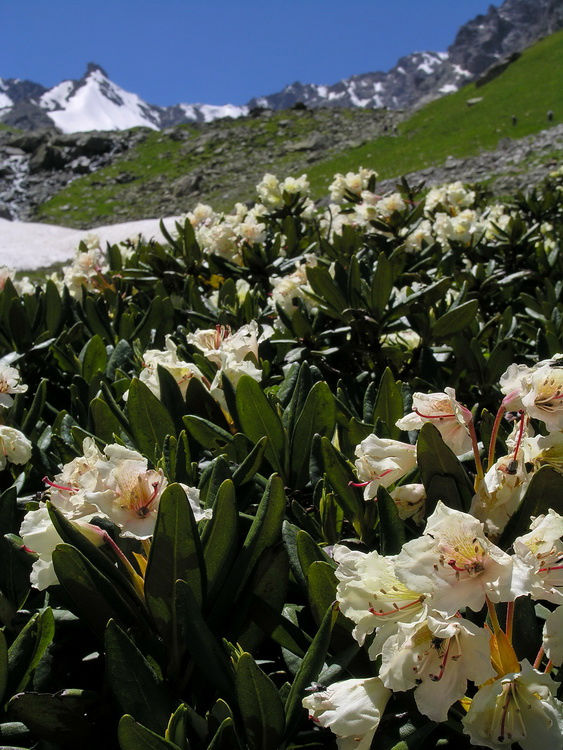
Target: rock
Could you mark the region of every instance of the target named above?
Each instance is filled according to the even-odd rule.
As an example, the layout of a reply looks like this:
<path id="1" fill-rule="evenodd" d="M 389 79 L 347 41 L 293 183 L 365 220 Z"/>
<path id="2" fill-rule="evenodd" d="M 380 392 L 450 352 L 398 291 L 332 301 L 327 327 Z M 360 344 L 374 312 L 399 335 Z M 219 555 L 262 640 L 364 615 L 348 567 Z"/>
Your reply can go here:
<path id="1" fill-rule="evenodd" d="M 186 196 L 191 194 L 200 190 L 203 183 L 203 175 L 200 173 L 192 173 L 179 178 L 175 180 L 172 186 L 172 191 L 175 196 Z"/>
<path id="2" fill-rule="evenodd" d="M 42 170 L 61 169 L 65 166 L 66 161 L 60 148 L 45 144 L 42 144 L 35 152 L 29 161 L 29 169 L 31 173 L 37 172 Z"/>
<path id="3" fill-rule="evenodd" d="M 14 217 L 13 217 L 9 207 L 2 203 L 0 203 L 0 218 L 12 221 Z"/>

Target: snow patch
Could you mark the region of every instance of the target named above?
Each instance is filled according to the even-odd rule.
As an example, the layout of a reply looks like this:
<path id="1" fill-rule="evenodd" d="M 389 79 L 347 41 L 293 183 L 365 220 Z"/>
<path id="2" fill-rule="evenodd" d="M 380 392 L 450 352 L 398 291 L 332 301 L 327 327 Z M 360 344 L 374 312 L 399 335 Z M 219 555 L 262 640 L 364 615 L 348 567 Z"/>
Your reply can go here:
<path id="1" fill-rule="evenodd" d="M 439 88 L 439 92 L 445 94 L 456 92 L 458 89 L 457 85 L 451 84 L 446 84 Z"/>
<path id="2" fill-rule="evenodd" d="M 468 71 L 464 69 L 460 67 L 460 65 L 457 64 L 453 65 L 453 69 L 456 75 L 471 78 L 472 74 Z"/>
<path id="3" fill-rule="evenodd" d="M 7 94 L 0 92 L 0 109 L 10 108 L 13 106 L 13 102 Z"/>

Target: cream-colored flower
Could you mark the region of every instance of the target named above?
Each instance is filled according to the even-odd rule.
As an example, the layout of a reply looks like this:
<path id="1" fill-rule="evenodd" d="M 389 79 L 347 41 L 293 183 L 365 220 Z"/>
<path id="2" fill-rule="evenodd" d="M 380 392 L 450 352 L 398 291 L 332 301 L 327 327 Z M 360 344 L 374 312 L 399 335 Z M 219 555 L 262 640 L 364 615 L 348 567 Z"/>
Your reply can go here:
<path id="1" fill-rule="evenodd" d="M 147 459 L 137 452 L 116 444 L 111 444 L 104 448 L 105 460 L 99 462 L 97 467 L 100 475 L 101 490 L 85 493 L 86 500 L 93 504 L 107 517 L 120 528 L 122 535 L 146 540 L 153 534 L 161 495 L 168 482 L 161 470 L 148 469 Z"/>
<path id="2" fill-rule="evenodd" d="M 554 665 L 559 666 L 563 663 L 563 605 L 560 605 L 552 612 L 546 618 L 543 630 L 543 647 L 548 658 Z"/>
<path id="3" fill-rule="evenodd" d="M 511 364 L 500 379 L 501 390 L 506 395 L 503 404 L 509 410 L 524 410 L 531 417 L 543 421 L 550 432 L 563 430 L 563 354 L 556 354 L 552 359 L 542 361 L 532 367 L 521 365 Z"/>
<path id="4" fill-rule="evenodd" d="M 81 296 L 83 286 L 87 290 L 96 290 L 103 282 L 103 274 L 107 272 L 108 267 L 103 253 L 97 245 L 85 251 L 77 250 L 74 258 L 71 264 L 64 269 L 63 282 L 68 288 L 71 295 L 78 298 Z"/>
<path id="5" fill-rule="evenodd" d="M 515 460 L 512 454 L 499 458 L 485 475 L 484 479 L 480 484 L 471 504 L 470 513 L 483 522 L 488 537 L 492 539 L 498 539 L 512 515 L 516 512 L 528 487 L 532 475 L 526 470 L 523 450 L 519 452 Z"/>
<path id="6" fill-rule="evenodd" d="M 168 334 L 165 341 L 166 350 L 146 350 L 143 355 L 143 368 L 138 378 L 160 399 L 160 384 L 158 374 L 159 365 L 170 373 L 178 385 L 183 396 L 185 396 L 189 382 L 194 377 L 201 381 L 205 378 L 198 367 L 193 363 L 180 360 L 177 354 L 177 346 Z"/>
<path id="7" fill-rule="evenodd" d="M 364 679 L 351 679 L 335 683 L 324 689 L 313 693 L 305 697 L 302 702 L 304 707 L 309 711 L 310 718 L 321 726 L 330 728 L 336 736 L 339 750 L 369 750 L 374 735 L 391 694 L 390 690 L 386 689 L 378 677 Z"/>
<path id="8" fill-rule="evenodd" d="M 30 576 L 30 582 L 33 587 L 39 590 L 43 590 L 50 586 L 58 583 L 52 560 L 52 554 L 56 546 L 63 541 L 51 521 L 47 508 L 43 506 L 36 510 L 27 512 L 22 522 L 19 534 L 25 546 L 38 555 L 38 559 L 34 561 Z M 95 513 L 73 519 L 72 523 L 76 524 L 80 530 L 85 531 L 89 528 L 95 528 L 88 523 Z"/>
<path id="9" fill-rule="evenodd" d="M 364 499 L 368 500 L 375 497 L 379 486 L 388 487 L 393 484 L 416 467 L 416 446 L 395 440 L 379 438 L 375 434 L 371 434 L 355 448 L 356 459 L 355 464 L 357 473 L 361 484 L 365 484 Z"/>
<path id="10" fill-rule="evenodd" d="M 377 630 L 377 637 L 370 647 L 370 657 L 375 659 L 387 637 L 396 632 L 398 622 L 416 621 L 422 618 L 426 610 L 424 604 L 425 597 L 419 592 L 411 590 L 397 578 L 394 567 L 394 557 L 381 555 L 376 551 L 366 553 L 356 550 L 352 550 L 342 545 L 335 545 L 333 552 L 333 558 L 339 564 L 335 572 L 338 582 L 336 595 L 341 613 L 355 623 L 353 635 L 360 645 L 364 643 L 366 636 Z"/>
<path id="11" fill-rule="evenodd" d="M 32 445 L 29 439 L 20 431 L 14 428 L 4 425 L 0 425 L 0 470 L 4 469 L 8 463 L 19 465 L 27 463 L 31 457 Z"/>
<path id="12" fill-rule="evenodd" d="M 524 659 L 521 672 L 508 674 L 490 684 L 483 685 L 473 698 L 468 712 L 462 721 L 465 730 L 473 744 L 499 750 L 509 747 L 516 743 L 524 750 L 536 750 L 540 748 L 561 748 L 563 732 L 563 704 L 555 698 L 557 685 L 549 674 L 543 674 L 532 668 L 528 662 Z"/>
<path id="13" fill-rule="evenodd" d="M 405 519 L 412 518 L 415 523 L 420 524 L 424 518 L 426 499 L 426 492 L 423 484 L 418 483 L 412 483 L 399 486 L 390 492 L 390 494 L 395 503 L 400 519 Z"/>
<path id="14" fill-rule="evenodd" d="M 28 389 L 28 385 L 21 383 L 20 374 L 17 368 L 8 365 L 0 364 L 0 407 L 4 407 L 9 408 L 13 402 L 12 394 L 25 393 Z"/>
<path id="15" fill-rule="evenodd" d="M 483 524 L 470 515 L 450 508 L 439 501 L 434 512 L 429 518 L 423 535 L 406 543 L 395 559 L 396 576 L 409 588 L 431 595 L 427 605 L 445 617 L 454 616 L 457 611 L 465 607 L 478 611 L 484 606 L 486 595 L 492 602 L 509 601 L 514 598 L 511 587 L 512 577 L 512 558 L 489 541 L 484 534 Z"/>
<path id="16" fill-rule="evenodd" d="M 514 587 L 519 595 L 531 594 L 533 599 L 544 599 L 557 604 L 563 604 L 563 543 L 562 539 L 563 531 L 563 516 L 550 509 L 548 513 L 534 518 L 530 527 L 530 532 L 517 538 L 513 543 L 514 555 Z"/>
<path id="17" fill-rule="evenodd" d="M 468 680 L 481 684 L 495 675 L 490 658 L 489 633 L 468 620 L 461 618 L 445 619 L 429 615 L 425 621 L 398 624 L 397 634 L 388 638 L 383 647 L 380 677 L 384 685 L 394 691 L 403 691 L 415 687 L 414 696 L 419 711 L 434 721 L 446 721 L 450 706 L 465 695 Z"/>
<path id="18" fill-rule="evenodd" d="M 306 273 L 307 263 L 299 263 L 291 274 L 280 277 L 275 276 L 270 278 L 270 282 L 272 286 L 272 301 L 275 306 L 279 306 L 287 315 L 291 316 L 297 307 L 296 300 L 299 300 L 303 304 L 305 308 L 310 310 L 314 307 L 315 303 L 310 295 L 312 291 L 309 285 Z"/>
<path id="19" fill-rule="evenodd" d="M 369 182 L 374 177 L 378 177 L 377 172 L 367 168 L 360 167 L 358 172 L 349 172 L 345 175 L 339 173 L 335 174 L 332 182 L 329 187 L 331 200 L 336 203 L 340 203 L 344 201 L 347 191 L 360 197 L 363 191 L 367 190 Z"/>
<path id="20" fill-rule="evenodd" d="M 471 190 L 466 189 L 461 181 L 458 181 L 433 188 L 426 195 L 424 208 L 426 213 L 434 212 L 439 205 L 453 214 L 457 213 L 460 209 L 469 207 L 473 205 L 475 198 L 475 192 Z"/>
<path id="21" fill-rule="evenodd" d="M 471 418 L 470 412 L 461 405 L 455 398 L 455 390 L 451 388 L 445 388 L 444 393 L 437 393 L 425 394 L 417 392 L 413 394 L 412 412 L 397 421 L 395 426 L 407 431 L 420 429 L 427 422 L 432 423 L 439 431 L 444 441 L 456 455 L 462 455 L 472 449 L 471 437 L 467 426 Z"/>

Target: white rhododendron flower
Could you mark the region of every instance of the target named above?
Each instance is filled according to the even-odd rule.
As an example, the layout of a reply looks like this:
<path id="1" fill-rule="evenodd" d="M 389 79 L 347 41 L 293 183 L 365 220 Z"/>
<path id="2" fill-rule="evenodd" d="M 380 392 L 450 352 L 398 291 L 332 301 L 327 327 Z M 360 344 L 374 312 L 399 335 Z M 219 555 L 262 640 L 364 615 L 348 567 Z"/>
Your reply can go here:
<path id="1" fill-rule="evenodd" d="M 199 330 L 192 334 L 188 334 L 187 339 L 188 343 L 197 347 L 206 358 L 221 368 L 231 361 L 242 362 L 249 356 L 257 363 L 259 359 L 258 350 L 259 344 L 272 336 L 274 330 L 269 326 L 264 326 L 261 334 L 255 320 L 233 332 L 228 326 L 217 326 L 213 329 Z"/>
<path id="2" fill-rule="evenodd" d="M 377 177 L 377 172 L 361 167 L 357 173 L 349 172 L 345 175 L 339 173 L 335 174 L 332 182 L 329 187 L 331 200 L 337 203 L 341 203 L 345 198 L 347 191 L 360 197 L 363 191 L 367 190 L 369 181 L 373 177 Z"/>
<path id="3" fill-rule="evenodd" d="M 137 452 L 117 444 L 111 444 L 104 448 L 105 460 L 99 462 L 98 467 L 102 489 L 84 494 L 86 499 L 95 506 L 107 517 L 120 528 L 122 535 L 146 540 L 153 534 L 161 495 L 168 482 L 161 470 L 148 469 L 147 459 Z"/>
<path id="4" fill-rule="evenodd" d="M 299 299 L 306 309 L 312 309 L 315 303 L 310 294 L 312 290 L 308 283 L 306 272 L 307 263 L 301 263 L 296 266 L 294 271 L 290 274 L 280 277 L 275 276 L 270 278 L 270 282 L 272 286 L 272 301 L 275 306 L 279 306 L 287 315 L 291 316 L 296 307 L 295 301 Z"/>
<path id="5" fill-rule="evenodd" d="M 397 508 L 399 516 L 402 520 L 412 518 L 417 523 L 422 523 L 424 517 L 426 498 L 426 492 L 423 484 L 417 483 L 413 483 L 400 486 L 389 492 Z"/>
<path id="6" fill-rule="evenodd" d="M 563 731 L 563 703 L 556 699 L 557 683 L 547 674 L 543 674 L 532 668 L 528 662 L 523 660 L 521 672 L 508 674 L 490 684 L 483 685 L 473 698 L 468 712 L 462 721 L 465 730 L 473 744 L 499 750 L 509 747 L 516 743 L 524 750 L 538 750 L 538 748 L 560 748 Z"/>
<path id="7" fill-rule="evenodd" d="M 386 689 L 378 677 L 364 679 L 351 679 L 335 683 L 325 689 L 312 693 L 303 699 L 302 704 L 309 712 L 310 718 L 321 726 L 330 728 L 336 736 L 339 750 L 369 750 L 374 735 L 391 694 L 390 690 Z"/>
<path id="8" fill-rule="evenodd" d="M 4 425 L 0 425 L 0 470 L 4 469 L 8 463 L 20 465 L 27 463 L 31 459 L 32 445 L 29 439 L 20 431 L 14 428 Z"/>
<path id="9" fill-rule="evenodd" d="M 563 605 L 560 605 L 553 611 L 546 618 L 543 630 L 543 647 L 548 658 L 554 665 L 559 666 L 563 663 Z"/>
<path id="10" fill-rule="evenodd" d="M 360 645 L 364 643 L 366 636 L 377 630 L 378 634 L 370 649 L 370 658 L 375 658 L 380 651 L 380 647 L 387 637 L 397 631 L 397 623 L 418 620 L 425 615 L 424 596 L 419 592 L 411 590 L 397 578 L 394 567 L 394 557 L 381 555 L 376 551 L 365 553 L 350 549 L 342 545 L 335 545 L 333 552 L 333 558 L 339 564 L 335 572 L 338 582 L 336 595 L 342 614 L 352 620 L 356 625 L 353 631 L 353 635 Z"/>
<path id="11" fill-rule="evenodd" d="M 72 296 L 77 297 L 81 296 L 83 286 L 87 290 L 96 290 L 103 282 L 103 275 L 109 268 L 106 262 L 104 254 L 96 245 L 85 251 L 77 251 L 72 263 L 64 268 L 63 282 L 68 288 Z"/>
<path id="12" fill-rule="evenodd" d="M 17 368 L 8 365 L 0 364 L 0 407 L 10 407 L 13 402 L 12 394 L 23 393 L 28 390 L 28 386 L 20 382 L 20 374 Z"/>
<path id="13" fill-rule="evenodd" d="M 401 230 L 401 235 L 405 237 L 403 246 L 407 252 L 417 252 L 421 250 L 424 245 L 429 245 L 433 243 L 434 239 L 431 222 L 427 219 L 423 219 L 414 229 L 410 227 L 406 227 Z"/>
<path id="14" fill-rule="evenodd" d="M 534 437 L 523 436 L 522 444 L 522 448 L 526 463 L 531 463 L 536 470 L 544 466 L 548 466 L 563 474 L 563 431 L 554 431 L 545 436 L 540 434 Z"/>
<path id="15" fill-rule="evenodd" d="M 434 211 L 436 207 L 440 206 L 447 209 L 453 213 L 457 213 L 460 209 L 472 206 L 475 200 L 476 195 L 474 191 L 466 189 L 461 181 L 457 181 L 439 187 L 435 187 L 429 190 L 425 200 L 424 209 L 427 213 Z"/>
<path id="16" fill-rule="evenodd" d="M 261 202 L 270 208 L 277 208 L 283 206 L 283 194 L 295 195 L 298 194 L 307 195 L 309 191 L 309 183 L 305 174 L 297 178 L 288 177 L 281 183 L 275 175 L 267 173 L 256 187 L 257 192 Z"/>
<path id="17" fill-rule="evenodd" d="M 36 510 L 27 512 L 22 522 L 19 533 L 26 548 L 38 555 L 38 559 L 33 562 L 30 578 L 31 585 L 39 590 L 43 590 L 50 586 L 58 583 L 52 560 L 52 554 L 56 546 L 63 542 L 51 520 L 47 508 L 43 506 Z M 95 513 L 76 518 L 71 522 L 78 526 L 80 531 L 84 532 L 90 529 L 96 533 L 88 535 L 91 540 L 95 539 L 98 534 L 101 542 L 101 531 L 96 527 L 88 523 Z"/>
<path id="18" fill-rule="evenodd" d="M 485 596 L 494 602 L 509 601 L 514 598 L 511 590 L 512 572 L 512 558 L 489 541 L 484 534 L 483 524 L 470 515 L 450 508 L 439 501 L 434 512 L 429 518 L 423 535 L 406 543 L 395 559 L 395 569 L 398 578 L 411 588 L 432 595 L 428 605 L 444 616 L 451 617 L 460 609 L 467 607 L 478 612 L 485 603 Z"/>
<path id="19" fill-rule="evenodd" d="M 355 465 L 360 484 L 365 484 L 364 499 L 368 500 L 376 496 L 379 485 L 387 488 L 416 467 L 416 446 L 395 440 L 379 438 L 374 434 L 370 434 L 355 449 L 356 460 Z"/>
<path id="20" fill-rule="evenodd" d="M 456 455 L 461 455 L 471 450 L 472 446 L 470 434 L 467 426 L 471 418 L 470 412 L 455 399 L 455 390 L 451 388 L 445 388 L 444 393 L 437 393 L 425 394 L 417 392 L 413 394 L 412 412 L 397 421 L 395 426 L 407 431 L 420 429 L 424 423 L 431 422 L 439 431 L 444 441 Z"/>
<path id="21" fill-rule="evenodd" d="M 495 675 L 490 658 L 489 633 L 468 620 L 461 618 L 446 619 L 430 616 L 424 621 L 398 624 L 397 633 L 388 638 L 383 647 L 380 677 L 384 685 L 394 691 L 403 691 L 415 687 L 414 697 L 419 711 L 434 721 L 446 721 L 449 707 L 465 695 L 468 680 L 481 684 Z"/>
<path id="22" fill-rule="evenodd" d="M 517 538 L 513 543 L 514 555 L 514 586 L 519 595 L 530 594 L 533 599 L 544 599 L 557 604 L 563 604 L 563 542 L 561 538 L 563 534 L 563 516 L 550 509 L 547 514 L 539 516 L 533 519 L 528 533 Z"/>
<path id="23" fill-rule="evenodd" d="M 178 385 L 183 396 L 185 396 L 189 382 L 194 377 L 203 382 L 204 377 L 198 367 L 193 363 L 183 361 L 178 358 L 176 345 L 168 334 L 165 341 L 166 350 L 146 350 L 143 355 L 143 368 L 140 373 L 139 380 L 145 384 L 157 398 L 160 398 L 160 384 L 158 374 L 159 365 L 170 373 Z"/>
<path id="24" fill-rule="evenodd" d="M 500 379 L 501 390 L 506 395 L 503 403 L 508 410 L 523 410 L 531 417 L 543 421 L 550 432 L 563 430 L 563 354 L 556 354 L 552 359 L 542 361 L 532 367 L 521 365 L 511 364 Z"/>
<path id="25" fill-rule="evenodd" d="M 474 237 L 480 238 L 483 235 L 484 227 L 476 212 L 470 209 L 466 209 L 453 217 L 445 213 L 437 213 L 433 227 L 433 231 L 437 239 L 445 249 L 449 249 L 451 242 L 458 243 L 467 246 L 472 244 Z"/>
<path id="26" fill-rule="evenodd" d="M 528 487 L 532 475 L 525 468 L 524 454 L 521 450 L 515 460 L 512 454 L 498 459 L 486 473 L 484 479 L 480 484 L 472 502 L 470 513 L 483 522 L 487 535 L 492 539 L 497 539 L 504 529 L 508 521 L 518 508 Z"/>

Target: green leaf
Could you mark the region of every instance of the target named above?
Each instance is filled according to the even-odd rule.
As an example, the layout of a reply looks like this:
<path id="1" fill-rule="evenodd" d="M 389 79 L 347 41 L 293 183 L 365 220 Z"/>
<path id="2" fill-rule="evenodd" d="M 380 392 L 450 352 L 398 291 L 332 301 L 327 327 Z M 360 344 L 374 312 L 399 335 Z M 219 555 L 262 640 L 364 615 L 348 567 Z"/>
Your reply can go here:
<path id="1" fill-rule="evenodd" d="M 102 637 L 109 619 L 115 619 L 130 627 L 138 627 L 144 623 L 140 618 L 140 613 L 105 576 L 93 566 L 81 552 L 69 544 L 58 544 L 53 553 L 53 562 L 57 578 L 69 596 L 73 605 L 71 609 L 87 624 L 96 635 Z"/>
<path id="2" fill-rule="evenodd" d="M 40 381 L 32 401 L 31 405 L 27 411 L 21 425 L 21 430 L 25 435 L 30 434 L 33 429 L 37 424 L 42 414 L 46 399 L 47 385 L 48 380 L 43 378 Z"/>
<path id="3" fill-rule="evenodd" d="M 309 598 L 311 609 L 316 622 L 320 624 L 324 615 L 326 608 L 334 602 L 336 598 L 336 593 L 337 581 L 333 566 L 324 561 L 313 561 L 307 571 L 307 582 Z"/>
<path id="4" fill-rule="evenodd" d="M 448 506 L 461 511 L 467 512 L 470 506 L 473 495 L 473 488 L 469 478 L 456 456 L 444 442 L 438 429 L 430 423 L 425 423 L 419 433 L 417 444 L 417 461 L 427 496 L 427 515 L 432 512 L 438 500 L 442 500 Z"/>
<path id="5" fill-rule="evenodd" d="M 127 413 L 132 433 L 136 446 L 142 454 L 156 461 L 160 455 L 165 438 L 169 434 L 176 435 L 174 424 L 167 410 L 145 384 L 135 378 L 131 382 L 128 395 L 127 406 Z"/>
<path id="6" fill-rule="evenodd" d="M 201 445 L 205 448 L 211 450 L 222 449 L 232 441 L 232 435 L 222 428 L 207 420 L 196 416 L 191 415 L 183 417 L 183 421 L 190 435 Z"/>
<path id="7" fill-rule="evenodd" d="M 54 694 L 26 692 L 15 695 L 7 705 L 10 716 L 24 723 L 36 737 L 41 738 L 41 744 L 54 743 L 53 747 L 91 747 L 93 722 L 97 719 L 94 710 L 99 699 L 95 693 L 81 690 L 65 689 Z"/>
<path id="8" fill-rule="evenodd" d="M 101 397 L 95 397 L 90 403 L 90 415 L 92 422 L 95 435 L 106 443 L 110 443 L 114 441 L 114 435 L 120 435 L 122 430 L 122 425 L 108 405 Z"/>
<path id="9" fill-rule="evenodd" d="M 296 537 L 296 546 L 299 563 L 304 577 L 306 578 L 310 566 L 316 561 L 329 562 L 327 557 L 313 539 L 309 533 L 303 530 L 298 530 Z"/>
<path id="10" fill-rule="evenodd" d="M 118 728 L 118 739 L 121 750 L 180 750 L 176 744 L 165 739 L 141 724 L 135 721 L 131 715 L 126 714 L 121 718 Z"/>
<path id="11" fill-rule="evenodd" d="M 373 276 L 370 295 L 371 297 L 371 307 L 380 317 L 387 305 L 391 291 L 393 287 L 393 270 L 389 261 L 382 251 L 378 257 L 375 271 Z"/>
<path id="12" fill-rule="evenodd" d="M 563 515 L 563 475 L 549 466 L 544 466 L 534 473 L 523 499 L 518 509 L 509 521 L 501 537 L 499 544 L 503 549 L 507 549 L 517 537 L 527 533 L 530 529 L 531 518 L 547 513 L 550 507 L 558 514 Z"/>
<path id="13" fill-rule="evenodd" d="M 159 631 L 165 640 L 170 639 L 173 619 L 173 602 L 175 582 L 179 579 L 185 580 L 190 587 L 197 603 L 202 606 L 206 584 L 202 548 L 196 521 L 187 496 L 183 488 L 178 484 L 170 484 L 164 491 L 160 500 L 156 525 L 145 576 L 145 593 L 147 604 Z"/>
<path id="14" fill-rule="evenodd" d="M 403 417 L 404 408 L 401 384 L 396 382 L 389 367 L 387 367 L 382 375 L 377 393 L 373 414 L 371 420 L 375 425 L 376 419 L 381 419 L 387 427 L 390 439 L 398 439 L 400 435 L 401 430 L 395 426 L 396 421 Z"/>
<path id="15" fill-rule="evenodd" d="M 283 736 L 285 723 L 284 707 L 274 684 L 256 664 L 251 655 L 245 652 L 240 657 L 237 664 L 235 683 L 238 705 L 241 713 L 248 746 L 250 750 L 278 750 Z"/>
<path id="16" fill-rule="evenodd" d="M 323 666 L 330 643 L 332 630 L 338 614 L 338 606 L 335 602 L 327 609 L 320 626 L 304 658 L 292 684 L 285 704 L 286 724 L 286 739 L 290 740 L 297 726 L 305 714 L 301 702 L 309 685 L 316 680 Z"/>
<path id="17" fill-rule="evenodd" d="M 184 581 L 177 581 L 176 588 L 177 611 L 183 613 L 181 623 L 179 614 L 179 629 L 185 636 L 185 645 L 200 673 L 202 678 L 219 690 L 222 695 L 228 699 L 233 693 L 233 678 L 231 666 L 224 652 L 210 628 L 188 584 Z"/>
<path id="18" fill-rule="evenodd" d="M 399 515 L 396 504 L 391 496 L 383 486 L 379 486 L 377 494 L 377 506 L 379 514 L 380 523 L 379 527 L 381 544 L 381 554 L 386 555 L 394 555 L 400 552 L 406 540 L 404 524 Z"/>
<path id="19" fill-rule="evenodd" d="M 275 471 L 285 477 L 286 445 L 286 436 L 280 419 L 264 394 L 260 385 L 250 375 L 243 375 L 237 384 L 236 397 L 237 412 L 243 431 L 255 444 L 264 436 L 268 436 L 268 444 L 265 450 L 265 456 Z"/>
<path id="20" fill-rule="evenodd" d="M 438 339 L 444 339 L 462 330 L 471 324 L 475 320 L 479 306 L 478 300 L 471 300 L 450 310 L 435 321 L 431 328 L 431 335 Z"/>
<path id="21" fill-rule="evenodd" d="M 348 484 L 356 480 L 351 468 L 344 457 L 334 447 L 327 437 L 322 437 L 320 441 L 324 472 L 335 494 L 335 498 L 343 510 L 347 518 L 354 526 L 357 532 L 361 527 L 364 511 L 363 502 L 358 496 L 357 491 Z"/>
<path id="22" fill-rule="evenodd" d="M 264 435 L 255 445 L 244 460 L 235 471 L 233 475 L 233 481 L 237 487 L 242 485 L 251 480 L 258 471 L 260 469 L 268 443 L 268 437 Z"/>
<path id="23" fill-rule="evenodd" d="M 233 480 L 225 480 L 220 486 L 213 510 L 213 517 L 206 527 L 204 535 L 204 556 L 208 582 L 209 598 L 212 602 L 230 569 L 236 553 L 238 534 L 238 516 Z"/>
<path id="24" fill-rule="evenodd" d="M 230 572 L 223 590 L 228 592 L 229 599 L 226 603 L 227 607 L 231 607 L 231 603 L 242 590 L 264 550 L 276 544 L 280 537 L 282 524 L 285 513 L 285 495 L 282 480 L 274 474 L 270 479 L 257 510 L 256 515 L 248 532 L 240 552 Z"/>
<path id="25" fill-rule="evenodd" d="M 8 677 L 8 652 L 6 640 L 3 631 L 0 631 L 0 705 L 4 705 L 4 695 L 5 695 Z"/>
<path id="26" fill-rule="evenodd" d="M 321 302 L 327 308 L 327 312 L 338 319 L 342 319 L 342 311 L 349 307 L 346 299 L 332 278 L 327 267 L 320 265 L 314 266 L 307 265 L 306 270 L 307 278 L 311 287 Z"/>
<path id="27" fill-rule="evenodd" d="M 105 371 L 107 360 L 107 354 L 104 342 L 101 335 L 97 334 L 90 338 L 80 353 L 79 358 L 82 364 L 82 376 L 88 384 L 96 374 Z"/>
<path id="28" fill-rule="evenodd" d="M 291 438 L 291 473 L 294 478 L 293 487 L 300 488 L 305 486 L 309 479 L 309 461 L 313 436 L 317 434 L 331 438 L 335 428 L 336 420 L 336 409 L 335 400 L 328 385 L 324 381 L 316 382 L 310 391 L 302 410 L 296 422 Z"/>
<path id="29" fill-rule="evenodd" d="M 53 614 L 51 608 L 47 608 L 34 615 L 20 632 L 8 650 L 7 654 L 8 670 L 8 684 L 7 691 L 9 695 L 22 691 L 26 686 L 39 662 L 53 639 L 55 631 L 55 626 Z"/>
<path id="30" fill-rule="evenodd" d="M 154 732 L 164 732 L 172 710 L 172 701 L 165 686 L 152 667 L 135 644 L 112 619 L 108 624 L 105 635 L 106 672 L 109 684 L 122 713 L 128 713 Z"/>

